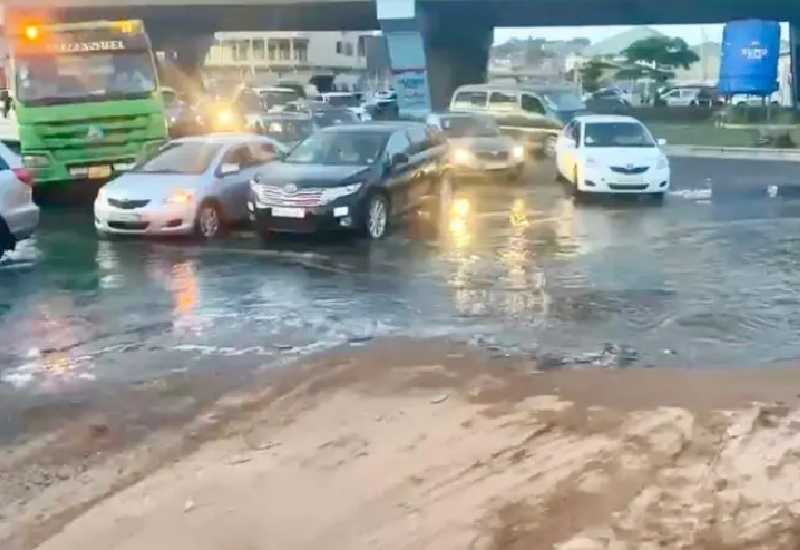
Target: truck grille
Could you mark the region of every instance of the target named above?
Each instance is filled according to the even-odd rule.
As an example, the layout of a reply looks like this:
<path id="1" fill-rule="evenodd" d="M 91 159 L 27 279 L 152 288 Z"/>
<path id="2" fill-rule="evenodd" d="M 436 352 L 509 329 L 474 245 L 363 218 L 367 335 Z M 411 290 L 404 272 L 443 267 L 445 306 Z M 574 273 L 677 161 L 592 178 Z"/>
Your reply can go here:
<path id="1" fill-rule="evenodd" d="M 36 124 L 35 129 L 48 149 L 74 149 L 79 148 L 86 149 L 124 146 L 128 143 L 147 140 L 148 114 L 126 115 L 96 119 L 91 119 L 47 122 Z"/>
<path id="2" fill-rule="evenodd" d="M 255 188 L 256 194 L 260 203 L 270 206 L 294 207 L 313 208 L 321 205 L 322 189 L 299 189 L 294 192 L 287 192 L 284 187 L 275 186 L 261 185 Z"/>

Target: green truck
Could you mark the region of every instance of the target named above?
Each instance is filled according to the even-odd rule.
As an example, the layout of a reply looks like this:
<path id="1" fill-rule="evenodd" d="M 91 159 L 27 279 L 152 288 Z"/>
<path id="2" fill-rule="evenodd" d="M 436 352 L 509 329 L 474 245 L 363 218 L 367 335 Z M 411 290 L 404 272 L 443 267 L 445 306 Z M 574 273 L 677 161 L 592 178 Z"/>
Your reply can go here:
<path id="1" fill-rule="evenodd" d="M 168 136 L 164 107 L 160 92 L 154 55 L 142 21 L 101 21 L 70 24 L 27 24 L 11 30 L 11 73 L 21 152 L 25 166 L 34 172 L 38 187 L 47 189 L 90 180 L 104 181 L 128 169 L 160 146 Z"/>

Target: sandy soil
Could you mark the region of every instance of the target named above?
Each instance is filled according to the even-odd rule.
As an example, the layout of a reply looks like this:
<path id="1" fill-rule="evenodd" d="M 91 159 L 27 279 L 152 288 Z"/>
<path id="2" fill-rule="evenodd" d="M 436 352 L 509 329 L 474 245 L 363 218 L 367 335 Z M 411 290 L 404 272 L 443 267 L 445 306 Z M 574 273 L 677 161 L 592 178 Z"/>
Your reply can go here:
<path id="1" fill-rule="evenodd" d="M 84 473 L 85 479 L 66 479 L 24 503 L 16 503 L 21 514 L 9 517 L 10 503 L 3 510 L 7 548 L 40 548 L 44 550 L 211 549 L 316 549 L 321 548 L 638 550 L 657 549 L 798 549 L 800 543 L 800 412 L 796 408 L 800 386 L 794 369 L 724 372 L 629 370 L 542 371 L 520 359 L 496 360 L 460 345 L 443 342 L 392 342 L 377 343 L 357 352 L 344 351 L 269 378 L 259 391 L 231 396 L 179 431 L 122 452 Z M 125 462 L 127 477 L 115 475 L 114 465 Z"/>

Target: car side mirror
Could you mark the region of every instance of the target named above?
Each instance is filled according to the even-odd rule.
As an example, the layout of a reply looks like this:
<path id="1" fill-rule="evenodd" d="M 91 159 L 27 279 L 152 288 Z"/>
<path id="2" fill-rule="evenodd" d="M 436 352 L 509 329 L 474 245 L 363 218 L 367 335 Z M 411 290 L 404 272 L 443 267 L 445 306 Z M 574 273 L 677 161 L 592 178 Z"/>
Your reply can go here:
<path id="1" fill-rule="evenodd" d="M 392 159 L 392 166 L 395 167 L 409 162 L 409 156 L 405 153 L 400 152 L 395 154 Z"/>
<path id="2" fill-rule="evenodd" d="M 224 176 L 228 176 L 236 174 L 240 171 L 240 163 L 223 163 L 220 168 L 220 175 L 224 177 Z"/>
<path id="3" fill-rule="evenodd" d="M 667 144 L 667 140 L 663 138 L 659 138 L 657 141 L 657 142 L 659 146 L 663 146 Z"/>

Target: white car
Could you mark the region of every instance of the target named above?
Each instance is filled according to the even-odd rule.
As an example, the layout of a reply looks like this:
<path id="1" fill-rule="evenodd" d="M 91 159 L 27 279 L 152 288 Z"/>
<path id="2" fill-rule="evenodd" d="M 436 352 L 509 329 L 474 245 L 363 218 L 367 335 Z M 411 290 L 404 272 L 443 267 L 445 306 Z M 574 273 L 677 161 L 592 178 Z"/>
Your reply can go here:
<path id="1" fill-rule="evenodd" d="M 670 168 L 668 159 L 658 146 L 666 143 L 662 140 L 657 142 L 642 123 L 632 117 L 612 115 L 588 115 L 578 117 L 568 124 L 559 136 L 556 145 L 556 163 L 559 176 L 572 184 L 572 190 L 577 195 L 585 193 L 612 193 L 616 194 L 647 193 L 659 200 L 670 187 Z"/>
<path id="2" fill-rule="evenodd" d="M 153 156 L 99 190 L 94 206 L 95 226 L 99 235 L 115 234 L 130 235 L 187 235 L 195 233 L 201 238 L 210 239 L 220 236 L 229 224 L 246 221 L 249 217 L 247 206 L 251 179 L 263 165 L 283 155 L 286 148 L 278 142 L 269 138 L 250 134 L 219 134 L 174 140 L 166 144 Z"/>
<path id="3" fill-rule="evenodd" d="M 30 237 L 38 225 L 39 221 L 39 209 L 33 201 L 32 196 L 33 179 L 31 173 L 23 167 L 20 157 L 4 144 L 0 143 L 0 258 L 7 250 L 14 250 L 17 242 Z"/>
<path id="4" fill-rule="evenodd" d="M 661 96 L 661 98 L 668 107 L 682 107 L 695 106 L 699 105 L 700 97 L 700 88 L 677 88 L 679 89 L 674 89 Z"/>

